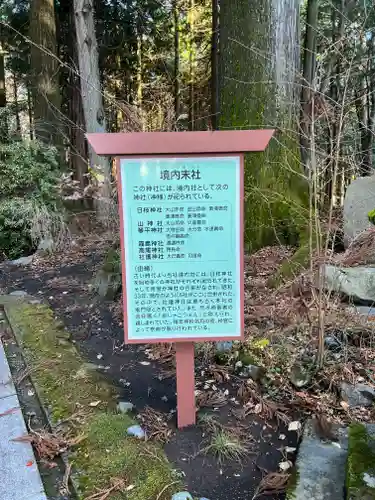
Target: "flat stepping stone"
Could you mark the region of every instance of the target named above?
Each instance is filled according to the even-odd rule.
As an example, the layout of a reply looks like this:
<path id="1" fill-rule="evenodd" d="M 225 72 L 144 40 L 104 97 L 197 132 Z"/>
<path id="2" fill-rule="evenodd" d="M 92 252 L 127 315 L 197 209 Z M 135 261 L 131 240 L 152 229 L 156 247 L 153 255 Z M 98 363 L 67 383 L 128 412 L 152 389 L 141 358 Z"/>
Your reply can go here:
<path id="1" fill-rule="evenodd" d="M 32 447 L 30 443 L 26 442 L 13 441 L 27 434 L 27 430 L 19 404 L 17 396 L 10 396 L 0 400 L 0 496 L 1 500 L 47 500 Z"/>
<path id="2" fill-rule="evenodd" d="M 29 442 L 21 442 L 15 440 L 28 434 L 22 412 L 12 379 L 9 367 L 1 341 L 0 342 L 0 500 L 47 500 L 32 447 Z"/>
<path id="3" fill-rule="evenodd" d="M 0 341 L 0 399 L 3 398 L 16 395 L 16 390 L 12 380 L 11 373 L 9 367 L 3 347 Z M 1 440 L 1 435 L 0 438 Z"/>
<path id="4" fill-rule="evenodd" d="M 341 427 L 334 428 L 334 432 L 337 437 L 337 441 L 322 440 L 315 431 L 313 421 L 309 420 L 306 424 L 301 444 L 299 449 L 294 477 L 289 486 L 287 494 L 287 500 L 343 500 L 346 477 L 346 464 L 348 449 L 348 429 Z"/>

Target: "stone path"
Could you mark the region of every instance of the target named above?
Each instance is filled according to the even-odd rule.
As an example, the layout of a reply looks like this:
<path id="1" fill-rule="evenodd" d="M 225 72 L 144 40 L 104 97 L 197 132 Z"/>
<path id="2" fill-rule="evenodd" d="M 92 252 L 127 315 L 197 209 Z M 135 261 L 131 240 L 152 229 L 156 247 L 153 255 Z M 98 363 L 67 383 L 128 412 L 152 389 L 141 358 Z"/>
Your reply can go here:
<path id="1" fill-rule="evenodd" d="M 15 387 L 13 383 L 9 367 L 1 340 L 0 341 L 0 500 L 47 500 L 32 447 L 30 443 L 15 441 L 15 439 L 23 436 L 28 433 L 20 406 Z"/>

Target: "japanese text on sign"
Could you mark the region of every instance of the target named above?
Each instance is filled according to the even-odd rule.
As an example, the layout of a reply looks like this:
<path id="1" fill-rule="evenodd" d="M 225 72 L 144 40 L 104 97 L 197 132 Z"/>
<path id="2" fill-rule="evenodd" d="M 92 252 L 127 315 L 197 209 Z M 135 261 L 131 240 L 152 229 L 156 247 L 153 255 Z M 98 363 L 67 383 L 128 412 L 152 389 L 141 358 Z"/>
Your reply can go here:
<path id="1" fill-rule="evenodd" d="M 129 340 L 196 338 L 241 338 L 240 291 L 240 259 L 241 255 L 240 208 L 240 157 L 224 157 L 122 159 L 120 163 L 121 168 L 126 274 L 127 327 Z"/>

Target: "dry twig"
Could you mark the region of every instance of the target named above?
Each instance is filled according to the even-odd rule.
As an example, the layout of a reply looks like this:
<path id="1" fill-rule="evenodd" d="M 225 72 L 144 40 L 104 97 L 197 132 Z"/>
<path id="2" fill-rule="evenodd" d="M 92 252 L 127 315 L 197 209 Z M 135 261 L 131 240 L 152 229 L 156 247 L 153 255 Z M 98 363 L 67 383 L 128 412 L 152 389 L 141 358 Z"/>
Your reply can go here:
<path id="1" fill-rule="evenodd" d="M 254 500 L 262 495 L 274 495 L 279 494 L 285 492 L 289 480 L 290 474 L 282 473 L 269 473 L 262 479 L 252 499 Z"/>

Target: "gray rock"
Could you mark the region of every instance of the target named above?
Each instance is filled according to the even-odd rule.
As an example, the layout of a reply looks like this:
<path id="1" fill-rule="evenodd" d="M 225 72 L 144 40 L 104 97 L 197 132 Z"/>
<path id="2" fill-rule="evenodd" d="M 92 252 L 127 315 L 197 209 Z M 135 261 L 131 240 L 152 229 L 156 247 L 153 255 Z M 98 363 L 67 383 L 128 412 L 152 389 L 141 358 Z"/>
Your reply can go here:
<path id="1" fill-rule="evenodd" d="M 344 243 L 347 248 L 356 236 L 373 225 L 368 221 L 368 212 L 375 208 L 375 175 L 357 179 L 351 182 L 346 191 L 343 210 L 344 224 Z"/>
<path id="2" fill-rule="evenodd" d="M 233 342 L 231 341 L 220 341 L 216 343 L 216 351 L 221 353 L 224 352 L 224 353 L 227 352 L 231 351 L 233 346 Z"/>
<path id="3" fill-rule="evenodd" d="M 191 493 L 185 492 L 180 492 L 173 495 L 171 500 L 193 500 L 193 497 L 189 494 Z"/>
<path id="4" fill-rule="evenodd" d="M 31 305 L 35 305 L 43 303 L 42 302 L 41 300 L 37 299 L 32 299 L 27 302 Z"/>
<path id="5" fill-rule="evenodd" d="M 297 388 L 301 388 L 307 386 L 311 382 L 312 376 L 311 370 L 301 364 L 296 364 L 292 366 L 290 373 L 289 378 L 292 384 Z"/>
<path id="6" fill-rule="evenodd" d="M 25 297 L 29 294 L 25 291 L 21 290 L 17 290 L 15 291 L 14 291 L 9 294 L 10 296 L 21 297 Z"/>
<path id="7" fill-rule="evenodd" d="M 237 371 L 238 369 L 239 374 L 241 377 L 250 378 L 255 381 L 259 381 L 264 377 L 265 373 L 265 369 L 262 367 L 250 364 L 251 365 L 243 365 L 241 361 L 236 363 Z"/>
<path id="8" fill-rule="evenodd" d="M 346 428 L 335 427 L 335 434 L 337 437 L 337 442 L 327 441 L 322 441 L 315 431 L 313 423 L 310 419 L 306 424 L 302 441 L 298 453 L 296 465 L 296 470 L 287 493 L 287 500 L 343 500 L 346 475 L 346 461 L 348 446 L 348 432 Z"/>
<path id="9" fill-rule="evenodd" d="M 325 342 L 325 346 L 330 350 L 334 352 L 337 352 L 341 350 L 342 345 L 341 343 L 336 337 L 332 336 L 327 336 L 324 341 Z"/>
<path id="10" fill-rule="evenodd" d="M 12 266 L 26 266 L 31 264 L 33 260 L 34 256 L 35 255 L 31 255 L 29 256 L 21 257 L 21 258 L 14 260 L 13 260 L 8 263 Z"/>
<path id="11" fill-rule="evenodd" d="M 53 251 L 54 249 L 54 242 L 52 238 L 45 238 L 40 241 L 38 245 L 37 252 L 42 253 L 48 253 Z"/>
<path id="12" fill-rule="evenodd" d="M 130 436 L 135 437 L 139 439 L 144 439 L 146 436 L 145 431 L 138 425 L 133 425 L 127 429 L 127 434 Z"/>
<path id="13" fill-rule="evenodd" d="M 341 398 L 348 403 L 350 407 L 367 407 L 371 406 L 375 400 L 375 389 L 365 384 L 359 384 L 353 385 L 342 381 L 341 386 Z"/>
<path id="14" fill-rule="evenodd" d="M 113 300 L 121 289 L 121 276 L 117 273 L 108 272 L 104 270 L 100 270 L 97 274 L 95 280 L 95 286 L 98 293 L 100 297 L 110 300 Z"/>
<path id="15" fill-rule="evenodd" d="M 122 413 L 126 413 L 130 412 L 134 409 L 134 405 L 131 402 L 121 401 L 117 404 L 117 407 L 118 411 Z"/>
<path id="16" fill-rule="evenodd" d="M 364 302 L 375 302 L 375 267 L 360 266 L 352 268 L 342 268 L 330 265 L 326 265 L 324 268 L 325 289 L 343 294 L 355 301 Z"/>

